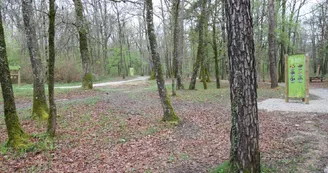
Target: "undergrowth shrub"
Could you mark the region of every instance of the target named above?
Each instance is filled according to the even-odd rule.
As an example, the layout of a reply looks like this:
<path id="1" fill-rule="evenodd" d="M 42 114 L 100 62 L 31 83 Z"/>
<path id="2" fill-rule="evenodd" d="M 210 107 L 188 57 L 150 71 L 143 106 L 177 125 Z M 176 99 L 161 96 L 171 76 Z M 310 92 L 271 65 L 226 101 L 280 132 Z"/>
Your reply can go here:
<path id="1" fill-rule="evenodd" d="M 66 83 L 74 82 L 78 82 L 81 81 L 81 76 L 82 74 L 76 62 L 72 60 L 67 60 L 63 61 L 57 61 L 55 67 L 55 82 Z"/>
<path id="2" fill-rule="evenodd" d="M 32 84 L 33 82 L 33 74 L 31 64 L 29 60 L 30 59 L 26 59 L 26 61 L 25 59 L 23 63 L 22 63 L 20 72 L 21 74 L 21 82 L 23 83 L 27 83 Z"/>

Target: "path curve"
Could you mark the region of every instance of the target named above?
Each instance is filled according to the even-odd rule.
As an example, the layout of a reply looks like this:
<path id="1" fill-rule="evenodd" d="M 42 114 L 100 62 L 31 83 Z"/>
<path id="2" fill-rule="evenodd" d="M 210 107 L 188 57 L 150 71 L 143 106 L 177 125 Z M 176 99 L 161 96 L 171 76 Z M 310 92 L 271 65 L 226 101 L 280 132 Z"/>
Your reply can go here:
<path id="1" fill-rule="evenodd" d="M 150 78 L 147 76 L 140 76 L 134 79 L 120 81 L 108 82 L 99 83 L 93 84 L 93 87 L 100 87 L 114 85 L 119 85 L 131 82 L 140 81 L 148 80 Z M 78 86 L 68 86 L 56 87 L 54 88 L 61 89 L 68 89 L 81 88 L 82 86 L 80 85 Z"/>
<path id="2" fill-rule="evenodd" d="M 108 82 L 97 83 L 93 84 L 93 87 L 99 87 L 115 85 L 119 85 L 132 82 L 140 81 L 144 81 L 149 79 L 149 76 L 140 76 L 138 77 L 133 79 L 127 80 L 118 81 Z M 83 86 L 79 85 L 75 85 L 77 86 L 65 86 L 55 87 L 55 89 L 73 89 L 80 88 Z M 20 89 L 33 89 L 31 88 L 17 88 Z"/>
<path id="3" fill-rule="evenodd" d="M 120 85 L 128 83 L 140 81 L 144 81 L 149 79 L 149 76 L 140 76 L 134 79 L 120 81 L 110 82 L 105 82 L 101 83 L 93 84 L 93 87 L 102 87 L 107 86 Z M 32 103 L 30 102 L 28 103 L 16 103 L 16 107 L 17 109 L 21 109 L 28 108 L 32 106 Z M 54 87 L 57 89 L 72 89 L 81 88 L 81 86 L 65 86 L 61 87 Z M 4 113 L 3 107 L 3 103 L 0 103 L 0 115 Z M 56 100 L 56 103 L 61 103 L 70 100 Z M 21 89 L 33 89 L 31 88 L 18 88 Z M 82 99 L 73 99 L 76 100 L 84 100 Z"/>

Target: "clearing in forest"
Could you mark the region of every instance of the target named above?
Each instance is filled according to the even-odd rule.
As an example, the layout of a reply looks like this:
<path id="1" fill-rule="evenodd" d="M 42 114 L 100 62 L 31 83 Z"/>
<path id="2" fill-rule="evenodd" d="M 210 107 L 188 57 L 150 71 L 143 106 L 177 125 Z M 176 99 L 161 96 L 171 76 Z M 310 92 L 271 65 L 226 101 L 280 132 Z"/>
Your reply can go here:
<path id="1" fill-rule="evenodd" d="M 222 89 L 215 89 L 215 83 L 209 83 L 209 90 L 203 90 L 200 85 L 196 86 L 198 90 L 194 91 L 186 90 L 178 91 L 176 97 L 172 97 L 172 101 L 177 113 L 182 119 L 182 123 L 178 127 L 161 122 L 162 114 L 155 81 L 146 81 L 129 82 L 120 85 L 99 87 L 94 90 L 83 90 L 79 89 L 57 90 L 58 118 L 58 129 L 54 145 L 49 145 L 42 135 L 46 127 L 45 123 L 36 122 L 30 119 L 30 106 L 20 107 L 18 110 L 24 130 L 30 134 L 35 134 L 33 140 L 38 141 L 39 145 L 29 152 L 15 153 L 2 147 L 0 158 L 0 172 L 68 172 L 72 171 L 85 172 L 148 172 L 208 172 L 229 158 L 230 115 L 229 88 L 227 82 L 222 82 Z M 307 113 L 275 111 L 269 112 L 260 110 L 259 114 L 260 126 L 260 146 L 262 161 L 270 172 L 321 172 L 325 167 L 327 151 L 328 115 L 323 113 Z M 261 83 L 258 91 L 259 101 L 277 97 L 283 94 L 283 88 L 270 89 L 269 85 Z M 0 142 L 3 144 L 7 138 L 2 114 L 0 121 Z M 32 96 L 22 94 L 17 97 L 18 105 L 29 103 Z M 171 85 L 167 85 L 169 92 Z"/>

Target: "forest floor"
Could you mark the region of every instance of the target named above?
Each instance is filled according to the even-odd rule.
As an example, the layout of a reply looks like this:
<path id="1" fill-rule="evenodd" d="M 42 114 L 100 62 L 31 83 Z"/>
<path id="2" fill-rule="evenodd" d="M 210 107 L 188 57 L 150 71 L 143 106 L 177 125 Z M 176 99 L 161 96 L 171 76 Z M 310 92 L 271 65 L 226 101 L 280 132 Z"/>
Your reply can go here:
<path id="1" fill-rule="evenodd" d="M 33 135 L 32 141 L 38 144 L 30 151 L 13 152 L 4 147 L 7 136 L 3 114 L 0 118 L 0 172 L 178 172 L 209 172 L 224 161 L 228 160 L 230 145 L 229 139 L 230 133 L 230 97 L 228 83 L 223 80 L 221 89 L 215 89 L 215 82 L 209 83 L 209 90 L 202 90 L 201 83 L 197 85 L 198 90 L 193 91 L 187 90 L 178 91 L 176 97 L 172 97 L 172 103 L 177 113 L 183 121 L 177 127 L 161 122 L 162 113 L 155 81 L 135 81 L 118 85 L 104 86 L 88 91 L 77 89 L 56 90 L 56 96 L 58 108 L 58 121 L 57 134 L 54 143 L 49 142 L 43 135 L 46 130 L 46 122 L 37 122 L 30 118 L 30 106 L 18 107 L 19 116 L 25 132 Z M 305 172 L 323 172 L 328 162 L 328 113 L 271 111 L 259 110 L 260 128 L 260 146 L 262 162 L 266 168 L 266 172 Z M 284 88 L 270 89 L 269 85 L 261 83 L 257 93 L 259 102 L 272 98 L 283 98 Z M 16 96 L 17 105 L 30 104 L 32 95 L 29 93 Z M 323 83 L 311 83 L 312 88 L 328 88 L 328 82 Z M 169 94 L 172 86 L 167 85 Z M 186 88 L 189 81 L 185 81 Z M 0 102 L 0 107 L 4 105 Z"/>

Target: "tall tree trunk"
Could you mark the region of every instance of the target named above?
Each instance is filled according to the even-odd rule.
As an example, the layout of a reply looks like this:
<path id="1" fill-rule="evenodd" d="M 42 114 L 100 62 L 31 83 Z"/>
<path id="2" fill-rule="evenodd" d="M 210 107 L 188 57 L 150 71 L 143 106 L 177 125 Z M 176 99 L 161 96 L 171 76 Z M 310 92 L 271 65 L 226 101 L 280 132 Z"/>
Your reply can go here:
<path id="1" fill-rule="evenodd" d="M 166 38 L 167 40 L 167 33 L 165 20 L 164 9 L 163 0 L 160 0 L 161 6 L 161 13 L 163 28 L 163 32 L 164 34 L 163 39 L 165 48 L 164 52 L 165 56 L 166 75 L 167 78 L 171 78 L 172 77 L 171 72 L 172 71 L 170 67 L 169 60 L 169 55 L 168 44 Z"/>
<path id="2" fill-rule="evenodd" d="M 269 0 L 268 5 L 269 20 L 269 24 L 268 43 L 268 55 L 270 63 L 270 70 L 271 84 L 271 88 L 275 88 L 278 87 L 277 74 L 276 70 L 276 66 L 275 47 L 275 32 L 274 34 L 275 26 L 275 4 L 274 0 Z"/>
<path id="3" fill-rule="evenodd" d="M 297 0 L 293 0 L 292 5 L 292 6 L 289 17 L 289 21 L 287 27 L 288 25 L 288 36 L 287 34 L 288 38 L 287 51 L 288 54 L 293 54 L 293 47 L 292 47 L 290 39 L 291 39 L 292 29 L 293 28 L 292 25 L 293 25 L 292 23 L 294 18 L 295 12 L 295 11 Z"/>
<path id="4" fill-rule="evenodd" d="M 178 90 L 180 89 L 184 89 L 183 81 L 183 68 L 182 64 L 184 63 L 184 47 L 185 49 L 184 42 L 184 15 L 185 11 L 184 4 L 184 0 L 181 0 L 180 4 L 179 17 L 179 33 L 180 31 L 179 38 L 179 71 L 178 71 L 180 74 L 180 81 L 178 81 L 178 85 L 177 86 Z"/>
<path id="5" fill-rule="evenodd" d="M 197 75 L 199 70 L 200 65 L 202 64 L 202 60 L 204 55 L 204 45 L 205 47 L 204 40 L 204 25 L 206 18 L 206 1 L 208 0 L 202 0 L 202 9 L 198 25 L 199 31 L 198 47 L 196 61 L 193 66 L 193 70 L 191 80 L 189 87 L 189 90 L 194 90 L 195 88 Z"/>
<path id="6" fill-rule="evenodd" d="M 35 23 L 33 18 L 34 14 L 33 16 L 32 0 L 22 0 L 22 10 L 24 22 L 26 38 L 27 38 L 27 44 L 29 52 L 31 64 L 32 64 L 33 76 L 33 104 L 32 117 L 35 118 L 44 119 L 42 120 L 48 119 L 49 116 L 48 111 L 48 107 L 45 94 L 44 83 L 44 79 L 43 68 L 40 55 L 38 44 L 36 38 L 37 38 L 35 28 Z"/>
<path id="7" fill-rule="evenodd" d="M 118 24 L 119 36 L 120 52 L 120 69 L 121 67 L 120 71 L 123 79 L 125 79 L 125 64 L 123 58 L 124 58 L 123 55 L 123 37 L 122 28 L 123 28 L 121 23 L 120 14 L 119 10 L 118 9 L 117 4 L 114 4 L 116 11 L 117 22 Z"/>
<path id="8" fill-rule="evenodd" d="M 256 73 L 255 65 L 254 46 L 252 20 L 250 9 L 250 0 L 227 0 L 226 8 L 227 16 L 228 48 L 228 53 L 230 64 L 230 86 L 231 108 L 232 122 L 230 142 L 231 142 L 230 163 L 231 172 L 260 173 L 259 131 L 258 113 L 257 104 Z"/>
<path id="9" fill-rule="evenodd" d="M 49 60 L 48 64 L 49 76 L 48 82 L 49 98 L 50 115 L 48 121 L 48 127 L 47 131 L 49 135 L 53 137 L 55 136 L 56 126 L 56 107 L 54 95 L 54 76 L 55 56 L 55 17 L 56 13 L 55 8 L 55 0 L 49 0 L 49 32 L 48 30 L 49 36 L 49 42 L 48 40 L 49 46 Z"/>
<path id="10" fill-rule="evenodd" d="M 179 118 L 175 113 L 171 104 L 170 99 L 167 95 L 166 87 L 165 86 L 165 82 L 163 78 L 163 75 L 161 66 L 160 57 L 157 51 L 157 44 L 156 37 L 154 32 L 153 15 L 153 9 L 152 0 L 146 0 L 147 18 L 147 27 L 148 35 L 150 46 L 153 64 L 154 66 L 156 79 L 160 98 L 163 109 L 164 114 L 163 121 L 179 122 Z"/>
<path id="11" fill-rule="evenodd" d="M 81 54 L 83 73 L 82 84 L 82 88 L 85 89 L 92 89 L 93 87 L 93 77 L 91 71 L 90 53 L 88 49 L 88 44 L 87 33 L 88 31 L 87 26 L 84 15 L 83 14 L 83 6 L 81 0 L 73 0 L 75 8 L 76 16 L 76 25 L 78 30 L 79 36 L 80 54 Z"/>
<path id="12" fill-rule="evenodd" d="M 215 0 L 215 4 L 213 14 L 214 14 L 212 18 L 213 21 L 212 26 L 212 33 L 213 49 L 214 53 L 215 67 L 216 86 L 218 90 L 220 87 L 220 82 L 219 69 L 218 54 L 217 41 L 216 26 L 217 10 L 217 1 L 219 0 Z"/>
<path id="13" fill-rule="evenodd" d="M 172 5 L 173 23 L 173 70 L 174 78 L 176 79 L 172 79 L 172 94 L 174 96 L 176 95 L 175 90 L 175 83 L 173 80 L 176 80 L 177 82 L 177 88 L 180 89 L 181 89 L 182 85 L 181 80 L 181 76 L 179 68 L 180 67 L 179 63 L 180 59 L 179 54 L 179 34 L 183 34 L 179 32 L 179 22 L 178 20 L 179 16 L 179 12 L 180 0 L 174 0 Z"/>
<path id="14" fill-rule="evenodd" d="M 20 124 L 19 119 L 17 115 L 12 84 L 10 76 L 10 72 L 9 67 L 6 50 L 6 45 L 3 26 L 2 21 L 2 8 L 1 8 L 0 13 L 0 80 L 4 105 L 4 110 L 5 122 L 7 129 L 8 138 L 8 142 L 7 145 L 15 149 L 18 149 L 25 148 L 27 143 L 27 136 L 23 131 Z"/>
<path id="15" fill-rule="evenodd" d="M 211 42 L 208 35 L 208 29 L 209 13 L 210 15 L 209 11 L 205 11 L 205 15 L 204 30 L 204 35 L 203 50 L 203 54 L 201 60 L 201 72 L 203 87 L 205 89 L 207 89 L 207 82 L 210 82 L 210 78 L 208 74 L 208 69 L 207 69 L 209 61 L 208 60 L 208 43 Z M 207 0 L 207 5 L 206 9 L 211 9 L 211 0 Z"/>
<path id="16" fill-rule="evenodd" d="M 259 38 L 260 42 L 259 43 L 258 57 L 257 68 L 257 82 L 260 82 L 261 80 L 262 63 L 263 60 L 264 62 L 263 50 L 265 46 L 264 45 L 263 36 L 264 30 L 263 32 L 264 24 L 264 19 L 266 12 L 265 8 L 266 9 L 267 9 L 266 0 L 264 0 L 262 6 L 262 8 L 261 13 L 259 17 L 260 17 L 260 34 Z"/>
<path id="17" fill-rule="evenodd" d="M 221 34 L 223 43 L 222 43 L 224 46 L 222 58 L 223 57 L 222 61 L 221 59 L 221 79 L 224 79 L 225 77 L 226 71 L 229 70 L 225 68 L 226 66 L 226 61 L 227 57 L 226 44 L 227 46 L 226 37 L 226 22 L 225 15 L 226 17 L 225 6 L 226 0 L 221 0 L 221 17 L 222 15 L 221 30 L 222 31 Z"/>
<path id="18" fill-rule="evenodd" d="M 314 73 L 317 73 L 317 64 L 316 49 L 316 44 L 315 35 L 312 30 L 311 42 L 312 44 L 312 50 L 311 50 L 312 52 L 313 66 Z"/>
<path id="19" fill-rule="evenodd" d="M 286 10 L 286 6 L 287 0 L 282 0 L 282 5 L 281 3 L 282 9 L 282 15 L 281 13 L 282 18 L 282 22 L 281 26 L 282 26 L 280 38 L 280 54 L 278 70 L 278 82 L 284 82 L 285 78 L 285 62 L 284 58 L 286 51 L 286 38 L 287 36 L 285 32 L 285 24 Z"/>

